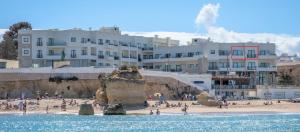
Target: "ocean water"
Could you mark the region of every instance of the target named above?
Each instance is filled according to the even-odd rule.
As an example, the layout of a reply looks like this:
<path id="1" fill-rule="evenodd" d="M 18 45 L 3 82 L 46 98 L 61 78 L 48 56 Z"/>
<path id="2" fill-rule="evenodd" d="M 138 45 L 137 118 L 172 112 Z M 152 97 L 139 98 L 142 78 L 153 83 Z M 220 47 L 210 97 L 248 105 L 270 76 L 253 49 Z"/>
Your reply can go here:
<path id="1" fill-rule="evenodd" d="M 68 115 L 0 115 L 0 131 L 11 131 L 30 132 L 45 131 L 49 132 L 64 131 L 80 131 L 84 132 L 95 131 L 171 131 L 178 131 L 182 132 L 189 131 L 220 131 L 224 132 L 228 131 L 232 132 L 233 131 L 268 131 L 272 132 L 277 131 L 290 131 L 294 132 L 300 131 L 300 114 L 279 114 L 272 114 L 209 114 L 187 115 L 162 115 L 158 116 L 138 115 L 114 116 L 90 116 Z"/>

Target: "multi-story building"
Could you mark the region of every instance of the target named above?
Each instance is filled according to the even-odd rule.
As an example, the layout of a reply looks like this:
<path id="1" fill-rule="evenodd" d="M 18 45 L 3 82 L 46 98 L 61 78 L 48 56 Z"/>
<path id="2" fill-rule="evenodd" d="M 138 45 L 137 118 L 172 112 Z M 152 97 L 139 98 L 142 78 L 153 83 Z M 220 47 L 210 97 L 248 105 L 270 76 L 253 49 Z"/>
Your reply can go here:
<path id="1" fill-rule="evenodd" d="M 214 75 L 212 83 L 212 87 L 215 91 L 216 95 L 232 97 L 248 97 L 256 85 L 266 85 L 274 83 L 276 70 L 276 63 L 275 44 L 271 43 L 255 43 L 251 42 L 243 43 L 220 43 L 214 42 L 209 39 L 194 38 L 190 44 L 179 47 L 179 41 L 168 38 L 134 36 L 125 35 L 121 33 L 118 27 L 106 27 L 99 30 L 82 30 L 78 29 L 66 30 L 19 30 L 19 57 L 20 67 L 39 67 L 52 66 L 54 61 L 65 60 L 70 61 L 70 65 L 74 67 L 94 66 L 97 67 L 117 67 L 123 65 L 136 65 L 145 69 L 162 71 L 192 73 L 196 74 L 207 73 Z M 230 73 L 231 77 L 225 76 L 224 75 L 229 75 Z"/>
<path id="2" fill-rule="evenodd" d="M 121 65 L 131 65 L 142 66 L 142 56 L 146 55 L 153 50 L 153 48 L 172 46 L 179 46 L 179 41 L 168 38 L 146 37 L 122 35 L 118 27 L 104 27 L 99 30 L 88 30 L 88 31 L 79 29 L 63 30 L 19 30 L 19 53 L 20 67 L 45 67 L 52 66 L 54 61 L 65 60 L 70 61 L 70 65 L 73 67 L 84 67 L 88 66 L 105 67 L 117 67 Z"/>

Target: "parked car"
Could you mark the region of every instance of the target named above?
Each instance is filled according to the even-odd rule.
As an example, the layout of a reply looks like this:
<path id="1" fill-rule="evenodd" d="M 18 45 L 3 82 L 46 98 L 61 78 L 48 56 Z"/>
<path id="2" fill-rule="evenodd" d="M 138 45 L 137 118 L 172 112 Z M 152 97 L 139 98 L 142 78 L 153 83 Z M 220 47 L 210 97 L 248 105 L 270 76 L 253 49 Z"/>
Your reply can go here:
<path id="1" fill-rule="evenodd" d="M 247 97 L 248 100 L 259 100 L 261 98 L 255 97 Z"/>

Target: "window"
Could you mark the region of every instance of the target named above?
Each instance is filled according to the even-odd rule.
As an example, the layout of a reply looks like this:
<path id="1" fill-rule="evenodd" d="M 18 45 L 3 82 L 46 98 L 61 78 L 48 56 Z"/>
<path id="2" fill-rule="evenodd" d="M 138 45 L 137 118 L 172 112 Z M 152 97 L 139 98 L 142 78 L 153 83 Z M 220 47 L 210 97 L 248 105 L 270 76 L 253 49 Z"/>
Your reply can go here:
<path id="1" fill-rule="evenodd" d="M 54 38 L 48 38 L 48 45 L 54 45 Z"/>
<path id="2" fill-rule="evenodd" d="M 85 46 L 83 49 L 82 47 L 81 54 L 82 55 L 87 55 L 87 48 Z"/>
<path id="3" fill-rule="evenodd" d="M 158 59 L 160 56 L 160 54 L 155 54 L 155 59 Z"/>
<path id="4" fill-rule="evenodd" d="M 98 43 L 99 45 L 103 45 L 103 39 L 98 39 Z"/>
<path id="5" fill-rule="evenodd" d="M 193 57 L 194 55 L 194 53 L 192 52 L 188 52 L 188 57 Z"/>
<path id="6" fill-rule="evenodd" d="M 96 56 L 96 51 L 97 51 L 96 47 L 91 47 L 91 54 L 92 56 Z"/>
<path id="7" fill-rule="evenodd" d="M 267 68 L 268 67 L 268 63 L 262 62 L 259 64 L 259 67 Z"/>
<path id="8" fill-rule="evenodd" d="M 244 67 L 244 63 L 242 62 L 233 62 L 233 68 L 240 68 Z"/>
<path id="9" fill-rule="evenodd" d="M 42 38 L 37 38 L 37 46 L 42 46 Z"/>
<path id="10" fill-rule="evenodd" d="M 81 43 L 87 43 L 87 38 L 81 38 Z"/>
<path id="11" fill-rule="evenodd" d="M 71 42 L 76 42 L 76 37 L 71 37 Z"/>
<path id="12" fill-rule="evenodd" d="M 255 50 L 248 50 L 247 58 L 256 58 Z"/>
<path id="13" fill-rule="evenodd" d="M 28 36 L 22 36 L 22 43 L 25 44 L 30 44 L 30 37 Z"/>
<path id="14" fill-rule="evenodd" d="M 181 58 L 182 57 L 182 53 L 176 53 L 176 58 Z"/>
<path id="15" fill-rule="evenodd" d="M 260 55 L 266 55 L 267 51 L 266 53 L 266 50 L 260 50 Z"/>
<path id="16" fill-rule="evenodd" d="M 76 50 L 71 50 L 71 58 L 76 58 Z"/>
<path id="17" fill-rule="evenodd" d="M 110 44 L 110 40 L 105 40 L 105 43 Z"/>
<path id="18" fill-rule="evenodd" d="M 219 55 L 221 56 L 225 56 L 229 55 L 228 50 L 219 50 Z"/>
<path id="19" fill-rule="evenodd" d="M 194 69 L 194 64 L 188 64 L 188 68 L 193 69 Z"/>
<path id="20" fill-rule="evenodd" d="M 37 50 L 37 58 L 43 58 L 42 50 Z"/>
<path id="21" fill-rule="evenodd" d="M 257 67 L 256 66 L 255 62 L 248 62 L 248 68 L 249 70 L 253 70 Z"/>
<path id="22" fill-rule="evenodd" d="M 168 54 L 165 54 L 165 58 L 170 58 L 171 54 L 170 53 L 166 53 Z"/>
<path id="23" fill-rule="evenodd" d="M 195 55 L 200 55 L 200 52 L 195 52 Z"/>
<path id="24" fill-rule="evenodd" d="M 110 51 L 106 51 L 106 56 L 111 56 L 110 53 Z"/>
<path id="25" fill-rule="evenodd" d="M 237 56 L 243 56 L 243 51 L 241 50 L 233 50 L 233 51 L 232 55 Z"/>
<path id="26" fill-rule="evenodd" d="M 210 54 L 215 54 L 215 50 L 210 50 Z"/>
<path id="27" fill-rule="evenodd" d="M 30 56 L 30 49 L 28 48 L 23 48 L 22 51 L 22 56 Z"/>

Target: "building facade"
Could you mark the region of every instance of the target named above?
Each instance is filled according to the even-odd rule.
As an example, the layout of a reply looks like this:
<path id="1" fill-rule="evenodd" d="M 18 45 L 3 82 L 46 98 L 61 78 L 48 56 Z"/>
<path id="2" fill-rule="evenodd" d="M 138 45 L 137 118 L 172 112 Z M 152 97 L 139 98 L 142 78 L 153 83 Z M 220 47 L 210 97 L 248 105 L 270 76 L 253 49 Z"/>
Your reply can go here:
<path id="1" fill-rule="evenodd" d="M 244 98 L 249 97 L 256 85 L 267 85 L 274 84 L 276 79 L 275 74 L 277 70 L 276 63 L 277 57 L 275 53 L 275 44 L 271 43 L 256 43 L 252 42 L 242 43 L 222 43 L 214 42 L 209 39 L 194 38 L 191 43 L 187 45 L 179 46 L 179 41 L 168 38 L 134 36 L 122 34 L 118 27 L 105 27 L 98 30 L 83 30 L 79 29 L 63 30 L 19 30 L 19 62 L 20 67 L 46 67 L 53 66 L 53 62 L 63 60 L 70 61 L 70 66 L 75 67 L 85 67 L 89 66 L 100 67 L 118 67 L 122 65 L 134 65 L 145 69 L 172 72 L 179 72 L 196 74 L 209 73 L 213 75 L 212 82 L 212 87 L 217 95 L 235 98 Z M 233 75 L 229 78 L 223 75 Z"/>

